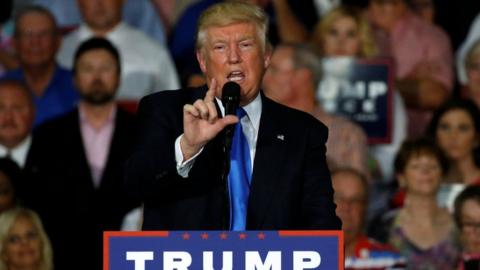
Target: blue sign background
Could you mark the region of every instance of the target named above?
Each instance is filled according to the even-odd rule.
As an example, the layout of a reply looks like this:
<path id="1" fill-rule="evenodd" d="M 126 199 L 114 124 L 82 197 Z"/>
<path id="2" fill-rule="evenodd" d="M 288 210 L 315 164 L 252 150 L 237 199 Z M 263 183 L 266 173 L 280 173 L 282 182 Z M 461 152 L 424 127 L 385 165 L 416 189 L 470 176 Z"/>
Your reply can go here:
<path id="1" fill-rule="evenodd" d="M 258 232 L 252 231 L 244 232 L 245 238 L 240 239 L 241 232 L 222 232 L 218 231 L 198 232 L 187 232 L 177 231 L 169 233 L 169 237 L 149 236 L 111 236 L 107 237 L 108 245 L 107 255 L 109 263 L 108 270 L 135 270 L 134 261 L 126 261 L 126 251 L 154 251 L 154 261 L 146 261 L 145 270 L 152 270 L 163 269 L 163 251 L 185 251 L 191 254 L 192 263 L 189 269 L 203 269 L 203 251 L 213 251 L 213 261 L 214 269 L 222 269 L 222 251 L 233 251 L 233 269 L 245 269 L 245 251 L 258 251 L 264 263 L 268 251 L 282 251 L 282 269 L 293 269 L 293 251 L 317 251 L 321 257 L 321 263 L 317 269 L 339 269 L 339 240 L 337 236 L 279 236 L 279 232 Z M 221 233 L 228 236 L 222 240 Z M 204 239 L 207 234 L 209 239 Z M 189 238 L 185 239 L 187 233 Z"/>
<path id="2" fill-rule="evenodd" d="M 364 130 L 368 137 L 368 141 L 372 144 L 379 143 L 390 143 L 391 139 L 393 100 L 393 76 L 391 68 L 391 60 L 383 58 L 370 60 L 353 58 L 347 59 L 326 58 L 323 63 L 324 73 L 324 79 L 320 83 L 317 95 L 317 99 L 325 110 L 330 113 L 343 116 L 359 124 Z M 380 93 L 375 91 L 379 87 L 386 90 Z"/>

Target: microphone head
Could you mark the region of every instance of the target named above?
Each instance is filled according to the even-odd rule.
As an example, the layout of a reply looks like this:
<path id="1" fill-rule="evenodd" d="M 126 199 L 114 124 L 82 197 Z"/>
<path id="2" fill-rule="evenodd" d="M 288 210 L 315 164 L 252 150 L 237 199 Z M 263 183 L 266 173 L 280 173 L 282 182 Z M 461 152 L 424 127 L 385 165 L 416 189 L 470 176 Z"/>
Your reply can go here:
<path id="1" fill-rule="evenodd" d="M 234 82 L 230 81 L 226 83 L 225 83 L 222 89 L 222 103 L 225 109 L 225 114 L 235 114 L 235 112 L 239 104 L 240 98 L 240 85 Z"/>

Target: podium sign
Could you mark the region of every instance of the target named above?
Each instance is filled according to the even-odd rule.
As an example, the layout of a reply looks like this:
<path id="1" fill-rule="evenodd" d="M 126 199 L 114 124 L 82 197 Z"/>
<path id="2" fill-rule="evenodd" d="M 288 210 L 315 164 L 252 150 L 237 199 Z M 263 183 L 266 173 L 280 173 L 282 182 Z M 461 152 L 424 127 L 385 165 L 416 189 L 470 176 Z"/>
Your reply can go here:
<path id="1" fill-rule="evenodd" d="M 262 269 L 270 269 L 274 270 L 287 269 L 299 270 L 304 269 L 323 269 L 328 270 L 343 269 L 344 256 L 343 251 L 343 233 L 339 231 L 258 231 L 235 232 L 211 231 L 146 231 L 142 232 L 104 232 L 104 270 L 164 270 L 203 269 L 214 270 L 243 269 L 247 270 Z"/>
<path id="2" fill-rule="evenodd" d="M 343 116 L 357 123 L 363 128 L 367 135 L 369 144 L 384 143 L 391 143 L 392 116 L 393 76 L 390 59 L 362 59 L 337 57 L 323 59 L 322 63 L 324 75 L 317 90 L 317 99 L 325 111 L 334 114 Z"/>

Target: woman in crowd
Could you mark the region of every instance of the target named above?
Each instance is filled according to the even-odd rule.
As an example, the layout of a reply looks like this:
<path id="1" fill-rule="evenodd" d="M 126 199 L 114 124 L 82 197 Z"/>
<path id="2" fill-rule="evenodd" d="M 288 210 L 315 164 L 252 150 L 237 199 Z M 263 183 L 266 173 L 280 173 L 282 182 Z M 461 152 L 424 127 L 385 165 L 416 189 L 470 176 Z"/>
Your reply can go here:
<path id="1" fill-rule="evenodd" d="M 449 101 L 442 106 L 435 112 L 427 131 L 429 136 L 436 139 L 437 143 L 449 160 L 449 169 L 443 182 L 447 183 L 480 184 L 480 162 L 479 158 L 480 122 L 480 112 L 477 106 L 471 100 L 465 99 L 455 99 Z"/>
<path id="2" fill-rule="evenodd" d="M 371 29 L 369 24 L 362 14 L 360 10 L 353 7 L 345 6 L 339 6 L 324 15 L 315 27 L 311 41 L 312 46 L 320 56 L 328 58 L 322 61 L 324 80 L 327 81 L 330 75 L 337 77 L 339 73 L 346 74 L 348 71 L 348 67 L 353 57 L 366 58 L 372 58 L 378 55 L 378 49 L 375 43 Z M 388 182 L 392 182 L 394 176 L 392 164 L 395 154 L 406 136 L 406 109 L 402 99 L 398 92 L 394 90 L 393 101 L 393 113 L 392 142 L 389 144 L 382 144 L 370 147 L 369 151 L 373 159 L 369 160 L 369 165 L 371 172 L 372 178 L 377 179 L 381 178 Z M 320 84 L 317 90 L 317 98 L 322 101 L 322 85 Z"/>
<path id="3" fill-rule="evenodd" d="M 375 56 L 377 51 L 368 23 L 361 15 L 361 12 L 356 8 L 344 6 L 340 6 L 333 9 L 324 16 L 315 27 L 312 38 L 313 47 L 320 55 L 328 57 L 337 56 L 347 56 L 370 57 Z"/>
<path id="4" fill-rule="evenodd" d="M 438 206 L 436 198 L 442 176 L 447 165 L 441 151 L 434 143 L 424 139 L 407 141 L 403 144 L 395 159 L 395 169 L 399 183 L 405 190 L 406 194 L 404 205 L 392 217 L 389 233 L 388 242 L 402 253 L 408 263 L 408 269 L 437 270 L 450 270 L 456 267 L 458 255 L 458 249 L 455 234 L 455 225 L 451 216 L 447 210 Z"/>
<path id="5" fill-rule="evenodd" d="M 462 249 L 462 258 L 460 261 L 458 269 L 461 270 L 476 269 L 480 269 L 480 186 L 469 186 L 459 194 L 455 200 L 455 210 L 454 215 L 455 221 L 460 231 L 460 238 Z"/>
<path id="6" fill-rule="evenodd" d="M 468 80 L 465 88 L 461 90 L 462 92 L 462 96 L 468 98 L 472 99 L 480 109 L 480 39 L 476 41 L 468 52 L 466 56 L 464 65 L 466 70 Z"/>
<path id="7" fill-rule="evenodd" d="M 0 158 L 0 213 L 12 208 L 16 205 L 16 194 L 15 185 L 18 184 L 20 177 L 21 170 L 14 162 L 9 159 L 4 158 Z"/>
<path id="8" fill-rule="evenodd" d="M 52 248 L 38 216 L 35 212 L 24 208 L 13 208 L 0 214 L 0 270 L 53 270 L 52 255 Z"/>

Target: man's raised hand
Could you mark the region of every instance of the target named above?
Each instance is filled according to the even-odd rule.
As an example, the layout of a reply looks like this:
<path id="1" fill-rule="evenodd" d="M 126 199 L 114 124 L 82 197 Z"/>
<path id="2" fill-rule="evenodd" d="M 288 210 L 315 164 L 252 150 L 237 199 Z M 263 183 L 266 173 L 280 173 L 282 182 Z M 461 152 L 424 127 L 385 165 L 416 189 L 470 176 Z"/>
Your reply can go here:
<path id="1" fill-rule="evenodd" d="M 211 140 L 228 125 L 237 123 L 239 118 L 233 115 L 228 115 L 222 118 L 218 116 L 217 110 L 215 104 L 215 93 L 218 93 L 219 88 L 215 79 L 212 79 L 208 90 L 204 99 L 198 99 L 192 104 L 186 104 L 183 108 L 183 117 L 184 133 L 180 140 L 180 144 L 184 160 L 186 160 L 190 158 L 200 151 L 203 146 Z"/>

